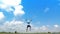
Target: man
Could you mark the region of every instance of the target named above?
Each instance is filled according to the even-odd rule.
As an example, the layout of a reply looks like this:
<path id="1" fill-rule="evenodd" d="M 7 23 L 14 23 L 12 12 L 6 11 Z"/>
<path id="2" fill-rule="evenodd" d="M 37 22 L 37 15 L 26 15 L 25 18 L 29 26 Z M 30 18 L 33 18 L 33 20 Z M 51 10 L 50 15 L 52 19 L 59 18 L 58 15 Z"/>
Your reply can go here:
<path id="1" fill-rule="evenodd" d="M 30 24 L 32 20 L 27 20 L 27 25 L 28 23 L 26 31 L 28 31 L 28 27 L 31 32 L 31 25 Z"/>

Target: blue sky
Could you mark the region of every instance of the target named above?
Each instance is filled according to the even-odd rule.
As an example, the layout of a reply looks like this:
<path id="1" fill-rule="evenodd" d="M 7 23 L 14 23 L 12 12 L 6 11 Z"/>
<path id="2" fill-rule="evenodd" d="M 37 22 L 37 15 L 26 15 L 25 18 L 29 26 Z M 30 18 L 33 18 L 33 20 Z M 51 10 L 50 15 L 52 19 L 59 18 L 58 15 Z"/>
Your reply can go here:
<path id="1" fill-rule="evenodd" d="M 25 31 L 25 30 L 23 30 L 24 27 L 26 27 L 27 24 L 25 23 L 25 19 L 32 19 L 32 23 L 31 24 L 33 28 L 32 29 L 36 29 L 32 31 L 37 31 L 40 30 L 43 31 L 43 32 L 47 30 L 49 30 L 49 31 L 58 31 L 59 30 L 60 31 L 59 28 L 60 28 L 60 0 L 0 0 L 0 29 L 1 31 L 14 31 L 17 30 L 17 31 L 20 31 L 20 30 L 18 30 L 18 29 L 20 29 L 21 26 L 22 31 Z M 58 28 L 58 30 L 53 28 Z M 5 27 L 5 30 L 4 30 Z M 52 30 L 51 30 L 52 27 Z M 12 29 L 12 30 L 9 30 Z M 18 27 L 16 28 L 16 27 Z M 17 28 L 19 28 L 17 29 Z M 15 26 L 14 25 L 15 25 Z M 23 27 L 22 27 L 23 26 Z"/>
<path id="2" fill-rule="evenodd" d="M 60 26 L 60 4 L 59 6 L 60 1 L 56 0 L 22 0 L 22 4 L 24 8 L 23 8 L 26 13 L 24 16 L 24 18 L 29 18 L 33 20 L 34 21 L 33 24 L 37 21 L 40 21 L 41 22 L 40 26 L 42 24 L 43 25 L 50 24 L 48 25 L 59 24 Z"/>

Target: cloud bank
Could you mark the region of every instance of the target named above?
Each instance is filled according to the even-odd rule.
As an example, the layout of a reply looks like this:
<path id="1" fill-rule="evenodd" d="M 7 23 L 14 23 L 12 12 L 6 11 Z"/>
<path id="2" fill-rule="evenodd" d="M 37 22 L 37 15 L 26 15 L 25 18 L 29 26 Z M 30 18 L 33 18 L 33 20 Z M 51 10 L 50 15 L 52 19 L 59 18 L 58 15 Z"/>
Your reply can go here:
<path id="1" fill-rule="evenodd" d="M 11 20 L 13 21 L 8 22 L 10 21 L 6 21 L 3 25 L 0 25 L 0 31 L 7 32 L 16 32 L 14 31 L 21 32 L 26 32 L 26 28 L 27 24 L 25 23 L 23 22 L 25 21 L 21 21 Z M 31 23 L 32 28 L 30 29 L 32 30 L 27 32 L 60 32 L 60 26 L 59 28 L 60 25 L 58 25 L 58 28 L 57 25 L 53 25 L 53 27 L 51 26 L 49 27 L 45 25 L 43 25 L 39 27 L 37 27 L 32 24 Z"/>
<path id="2" fill-rule="evenodd" d="M 12 21 L 6 21 L 3 23 L 3 25 L 0 25 L 0 31 L 5 31 L 5 32 L 9 32 L 10 31 L 11 32 L 12 31 L 13 32 L 13 31 L 23 31 L 24 29 L 23 28 L 25 28 L 25 25 L 24 25 L 23 21 L 18 21 L 18 20 L 17 21 L 15 17 L 19 18 L 17 16 L 21 16 L 25 14 L 24 10 L 22 10 L 23 9 L 23 6 L 21 5 L 21 2 L 22 0 L 0 0 L 0 9 L 2 9 L 9 13 L 11 12 L 13 13 L 14 17 Z M 4 11 L 2 11 L 0 10 L 0 20 L 1 20 L 6 17 L 5 16 L 4 13 L 3 13 Z M 8 16 L 9 16 L 9 15 Z M 21 30 L 22 29 L 22 30 Z"/>
<path id="3" fill-rule="evenodd" d="M 4 9 L 8 12 L 14 11 L 13 12 L 15 16 L 20 15 L 22 15 L 26 13 L 22 10 L 23 6 L 21 4 L 21 0 L 0 0 L 0 8 L 3 9 Z M 13 7 L 13 8 L 12 9 L 12 7 Z"/>

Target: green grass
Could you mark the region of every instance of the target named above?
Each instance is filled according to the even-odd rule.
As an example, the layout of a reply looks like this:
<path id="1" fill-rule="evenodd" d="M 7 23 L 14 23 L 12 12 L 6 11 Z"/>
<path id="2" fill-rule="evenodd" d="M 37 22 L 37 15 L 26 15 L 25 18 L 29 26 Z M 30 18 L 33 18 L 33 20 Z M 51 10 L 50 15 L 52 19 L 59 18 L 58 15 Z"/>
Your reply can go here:
<path id="1" fill-rule="evenodd" d="M 60 32 L 59 32 L 47 33 L 41 32 L 43 33 L 39 32 L 41 33 L 17 33 L 5 32 L 0 32 L 0 34 L 60 34 Z"/>

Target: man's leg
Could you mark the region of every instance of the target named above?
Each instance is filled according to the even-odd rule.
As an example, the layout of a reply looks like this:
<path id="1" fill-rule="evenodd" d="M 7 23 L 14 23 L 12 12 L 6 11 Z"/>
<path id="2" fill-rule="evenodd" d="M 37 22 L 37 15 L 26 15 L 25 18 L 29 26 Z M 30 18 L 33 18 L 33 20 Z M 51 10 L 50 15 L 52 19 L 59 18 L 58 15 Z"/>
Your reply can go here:
<path id="1" fill-rule="evenodd" d="M 31 30 L 31 25 L 30 27 L 30 32 Z"/>
<path id="2" fill-rule="evenodd" d="M 27 26 L 26 33 L 28 30 L 28 24 Z"/>

